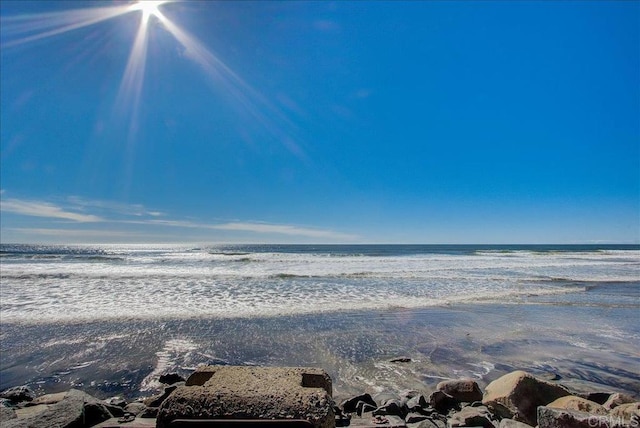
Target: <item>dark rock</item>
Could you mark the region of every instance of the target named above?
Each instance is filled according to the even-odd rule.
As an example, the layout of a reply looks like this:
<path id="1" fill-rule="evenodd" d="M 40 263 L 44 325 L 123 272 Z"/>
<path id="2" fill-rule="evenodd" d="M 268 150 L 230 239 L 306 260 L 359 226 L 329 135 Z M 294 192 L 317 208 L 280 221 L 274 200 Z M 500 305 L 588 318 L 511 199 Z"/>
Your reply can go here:
<path id="1" fill-rule="evenodd" d="M 447 414 L 451 410 L 459 410 L 459 401 L 452 397 L 442 391 L 435 391 L 430 395 L 429 400 L 429 405 L 433 408 L 438 412 L 442 414 Z"/>
<path id="2" fill-rule="evenodd" d="M 168 374 L 164 374 L 159 377 L 159 382 L 163 384 L 172 385 L 178 382 L 183 382 L 187 381 L 183 377 L 176 373 L 170 373 Z"/>
<path id="3" fill-rule="evenodd" d="M 417 423 L 430 418 L 426 415 L 421 414 L 419 413 L 411 412 L 406 415 L 405 420 L 406 423 Z"/>
<path id="4" fill-rule="evenodd" d="M 538 428 L 622 428 L 625 426 L 621 422 L 609 416 L 595 415 L 583 412 L 563 409 L 556 409 L 544 406 L 540 406 L 537 410 L 537 420 Z"/>
<path id="5" fill-rule="evenodd" d="M 163 394 L 150 397 L 144 400 L 143 402 L 146 406 L 151 407 L 159 407 L 169 396 L 175 390 L 180 386 L 184 386 L 186 382 L 179 382 L 165 388 Z"/>
<path id="6" fill-rule="evenodd" d="M 158 414 L 159 408 L 157 407 L 146 407 L 138 416 L 138 417 L 143 418 L 156 418 Z"/>
<path id="7" fill-rule="evenodd" d="M 483 397 L 483 394 L 478 385 L 473 379 L 460 379 L 458 380 L 444 381 L 439 383 L 436 388 L 436 389 L 445 393 L 461 402 L 468 402 L 481 401 Z"/>
<path id="8" fill-rule="evenodd" d="M 377 408 L 373 413 L 373 415 L 391 415 L 398 416 L 402 418 L 408 413 L 406 408 L 402 405 L 401 401 L 396 399 L 397 400 L 388 400 L 384 405 Z"/>
<path id="9" fill-rule="evenodd" d="M 529 425 L 525 424 L 521 422 L 516 421 L 512 419 L 505 418 L 500 421 L 499 428 L 533 428 Z"/>
<path id="10" fill-rule="evenodd" d="M 36 394 L 27 386 L 18 386 L 16 387 L 10 388 L 0 393 L 0 398 L 4 398 L 16 403 L 28 401 L 32 401 L 36 398 Z"/>
<path id="11" fill-rule="evenodd" d="M 389 362 L 396 363 L 407 363 L 412 361 L 412 359 L 408 357 L 406 357 L 402 356 L 404 357 L 399 357 L 389 360 Z"/>
<path id="12" fill-rule="evenodd" d="M 376 410 L 376 406 L 374 406 L 370 404 L 360 400 L 356 406 L 356 412 L 358 416 L 362 416 L 365 412 L 366 413 L 372 412 Z"/>
<path id="13" fill-rule="evenodd" d="M 376 408 L 378 407 L 376 401 L 372 398 L 370 394 L 366 393 L 346 400 L 341 403 L 340 407 L 344 413 L 357 413 L 357 406 L 360 402 L 365 403 Z"/>
<path id="14" fill-rule="evenodd" d="M 595 402 L 603 406 L 613 393 L 611 392 L 590 392 L 592 393 L 580 394 L 575 394 L 577 395 L 588 400 Z"/>
<path id="15" fill-rule="evenodd" d="M 383 406 L 385 404 L 390 400 L 401 400 L 400 396 L 394 393 L 386 392 L 381 392 L 374 395 L 373 399 L 379 406 Z"/>
<path id="16" fill-rule="evenodd" d="M 110 419 L 116 415 L 112 415 L 104 404 L 97 401 L 93 402 L 88 402 L 84 404 L 84 408 L 83 413 L 85 426 L 89 426 L 90 427 L 106 420 Z"/>
<path id="17" fill-rule="evenodd" d="M 496 379 L 486 387 L 483 399 L 483 403 L 497 415 L 501 418 L 510 418 L 532 426 L 536 426 L 536 412 L 538 406 L 544 406 L 561 397 L 570 395 L 569 391 L 562 386 L 539 379 L 523 371 L 516 371 Z"/>
<path id="18" fill-rule="evenodd" d="M 14 419 L 2 424 L 4 428 L 62 428 L 81 427 L 85 426 L 90 427 L 113 417 L 101 401 L 81 391 L 72 389 L 67 392 L 62 400 L 54 404 L 40 406 L 47 406 L 45 410 L 31 416 L 19 419 Z"/>
<path id="19" fill-rule="evenodd" d="M 407 409 L 412 410 L 419 408 L 423 409 L 429 406 L 429 403 L 427 403 L 427 399 L 423 397 L 425 396 L 421 394 L 410 398 L 407 401 Z"/>
<path id="20" fill-rule="evenodd" d="M 105 406 L 110 413 L 114 416 L 112 417 L 119 417 L 123 416 L 125 412 L 123 408 L 122 407 L 105 404 Z"/>
<path id="21" fill-rule="evenodd" d="M 487 407 L 466 407 L 454 414 L 453 414 L 449 421 L 448 425 L 451 427 L 460 427 L 462 426 L 473 427 L 495 428 L 490 413 Z"/>

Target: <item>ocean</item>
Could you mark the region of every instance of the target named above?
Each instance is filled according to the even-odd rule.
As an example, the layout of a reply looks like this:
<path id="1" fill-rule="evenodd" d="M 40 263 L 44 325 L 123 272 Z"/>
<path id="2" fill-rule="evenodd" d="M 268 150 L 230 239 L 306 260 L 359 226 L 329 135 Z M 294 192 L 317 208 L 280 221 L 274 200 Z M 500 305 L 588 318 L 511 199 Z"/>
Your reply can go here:
<path id="1" fill-rule="evenodd" d="M 322 366 L 333 376 L 337 396 L 394 389 L 429 389 L 440 380 L 468 375 L 483 384 L 513 369 L 525 369 L 544 376 L 557 377 L 576 389 L 598 388 L 640 394 L 640 246 L 604 245 L 209 245 L 123 245 L 61 246 L 1 244 L 0 253 L 0 389 L 25 383 L 44 393 L 76 386 L 100 396 L 123 395 L 130 397 L 150 394 L 159 390 L 158 375 L 171 371 L 187 374 L 199 364 Z M 408 364 L 390 363 L 397 355 L 412 359 Z"/>

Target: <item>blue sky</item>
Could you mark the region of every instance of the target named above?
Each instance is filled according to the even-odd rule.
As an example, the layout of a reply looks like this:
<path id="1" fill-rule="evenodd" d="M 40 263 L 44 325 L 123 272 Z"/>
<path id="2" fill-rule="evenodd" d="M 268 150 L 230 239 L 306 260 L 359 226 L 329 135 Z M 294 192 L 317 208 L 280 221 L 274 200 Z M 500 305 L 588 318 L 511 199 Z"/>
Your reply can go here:
<path id="1" fill-rule="evenodd" d="M 463 2 L 302 2 L 195 2 L 1 1 L 1 242 L 204 242 L 557 243 L 640 243 L 640 2 Z"/>

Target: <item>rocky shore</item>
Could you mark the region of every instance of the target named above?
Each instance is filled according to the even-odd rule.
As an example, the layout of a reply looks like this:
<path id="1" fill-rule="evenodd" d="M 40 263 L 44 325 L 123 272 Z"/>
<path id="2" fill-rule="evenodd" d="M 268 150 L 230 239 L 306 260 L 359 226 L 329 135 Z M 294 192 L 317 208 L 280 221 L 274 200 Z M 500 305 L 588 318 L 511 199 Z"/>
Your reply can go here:
<path id="1" fill-rule="evenodd" d="M 269 419 L 306 419 L 315 427 L 341 426 L 364 427 L 450 428 L 461 427 L 512 428 L 640 428 L 640 399 L 628 395 L 607 391 L 573 392 L 557 381 L 541 379 L 523 371 L 514 371 L 489 383 L 483 391 L 473 379 L 459 379 L 440 382 L 434 391 L 411 391 L 370 394 L 366 392 L 337 403 L 331 398 L 331 379 L 325 374 L 320 376 L 318 369 L 307 369 L 312 375 L 305 374 L 305 369 L 247 368 L 238 371 L 245 378 L 238 378 L 232 368 L 226 370 L 221 382 L 233 383 L 234 375 L 246 389 L 242 392 L 212 383 L 217 367 L 211 366 L 196 370 L 187 380 L 176 374 L 164 374 L 159 380 L 166 385 L 162 394 L 130 402 L 118 397 L 101 400 L 77 389 L 39 396 L 26 386 L 11 388 L 0 393 L 0 427 L 4 428 L 147 427 L 167 427 L 173 418 L 229 418 L 236 417 L 251 418 L 251 411 L 266 412 L 255 408 L 264 407 Z M 307 387 L 310 396 L 320 398 L 307 404 L 301 398 L 304 392 L 293 394 L 299 405 L 313 407 L 313 411 L 305 413 L 310 417 L 296 416 L 295 411 L 282 412 L 286 406 L 279 394 L 291 396 L 297 385 L 277 393 L 278 376 L 291 383 L 290 373 L 302 376 L 301 387 Z M 192 410 L 197 406 L 184 400 L 195 400 L 212 408 L 216 407 L 216 400 L 225 400 L 225 394 L 232 395 L 236 404 L 245 402 L 250 409 L 228 413 L 222 405 L 217 416 L 205 409 L 193 414 L 184 414 L 184 407 Z M 267 379 L 277 370 L 275 381 L 268 385 L 270 392 L 261 396 L 259 379 Z"/>

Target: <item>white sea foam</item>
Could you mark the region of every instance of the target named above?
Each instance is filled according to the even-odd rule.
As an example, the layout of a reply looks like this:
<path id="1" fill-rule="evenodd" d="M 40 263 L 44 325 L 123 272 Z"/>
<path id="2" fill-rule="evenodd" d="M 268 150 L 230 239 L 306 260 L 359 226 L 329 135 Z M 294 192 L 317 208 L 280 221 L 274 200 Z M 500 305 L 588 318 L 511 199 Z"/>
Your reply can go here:
<path id="1" fill-rule="evenodd" d="M 528 296 L 572 293 L 586 289 L 582 282 L 638 281 L 640 251 L 549 252 L 519 251 L 504 252 L 482 251 L 473 253 L 441 254 L 436 253 L 375 255 L 347 252 L 328 252 L 226 251 L 215 248 L 147 247 L 101 247 L 90 250 L 79 248 L 56 254 L 55 248 L 43 255 L 56 257 L 34 258 L 32 253 L 3 256 L 1 285 L 2 299 L 0 303 L 3 322 L 41 322 L 131 318 L 175 318 L 275 316 L 332 311 L 422 307 L 467 302 L 526 302 Z"/>

